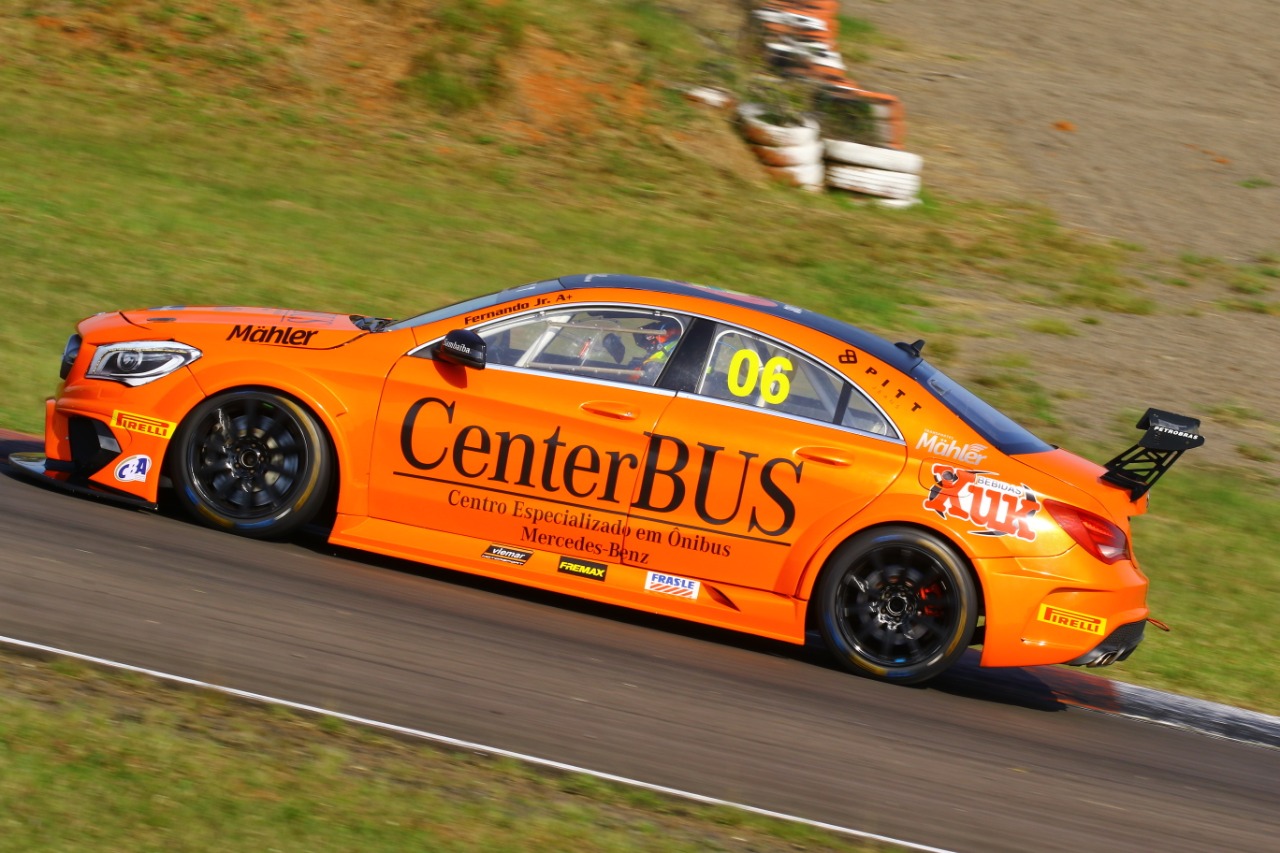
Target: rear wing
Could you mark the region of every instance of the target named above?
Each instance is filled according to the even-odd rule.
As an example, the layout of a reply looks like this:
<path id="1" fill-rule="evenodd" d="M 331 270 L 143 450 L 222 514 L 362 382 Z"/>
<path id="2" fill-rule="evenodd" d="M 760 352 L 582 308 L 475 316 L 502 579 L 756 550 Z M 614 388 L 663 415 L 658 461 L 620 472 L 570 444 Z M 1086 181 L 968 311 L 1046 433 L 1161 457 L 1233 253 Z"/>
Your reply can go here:
<path id="1" fill-rule="evenodd" d="M 1198 419 L 1149 408 L 1135 426 L 1146 431 L 1137 444 L 1105 463 L 1106 473 L 1100 478 L 1105 482 L 1128 490 L 1133 500 L 1141 498 L 1160 478 L 1186 450 L 1201 446 L 1205 440 L 1198 432 L 1201 423 Z"/>

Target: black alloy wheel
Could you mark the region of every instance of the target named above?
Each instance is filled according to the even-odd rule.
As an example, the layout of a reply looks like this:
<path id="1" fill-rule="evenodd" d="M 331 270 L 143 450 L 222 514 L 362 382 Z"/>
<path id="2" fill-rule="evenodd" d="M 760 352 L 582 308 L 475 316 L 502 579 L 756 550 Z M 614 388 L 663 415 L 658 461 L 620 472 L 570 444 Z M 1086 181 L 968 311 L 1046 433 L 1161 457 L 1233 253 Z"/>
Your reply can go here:
<path id="1" fill-rule="evenodd" d="M 225 393 L 201 402 L 184 420 L 170 453 L 171 474 L 179 503 L 203 524 L 253 538 L 282 538 L 295 532 L 312 519 L 325 501 L 332 465 L 328 439 L 314 416 L 295 401 L 273 392 L 248 389 Z"/>
<path id="2" fill-rule="evenodd" d="M 962 654 L 974 635 L 979 610 L 977 588 L 968 568 L 951 545 L 933 534 L 911 527 L 892 526 L 873 529 L 853 537 L 834 552 L 819 579 L 815 597 L 821 633 L 829 649 L 846 668 L 905 685 L 924 682 L 941 674 Z"/>

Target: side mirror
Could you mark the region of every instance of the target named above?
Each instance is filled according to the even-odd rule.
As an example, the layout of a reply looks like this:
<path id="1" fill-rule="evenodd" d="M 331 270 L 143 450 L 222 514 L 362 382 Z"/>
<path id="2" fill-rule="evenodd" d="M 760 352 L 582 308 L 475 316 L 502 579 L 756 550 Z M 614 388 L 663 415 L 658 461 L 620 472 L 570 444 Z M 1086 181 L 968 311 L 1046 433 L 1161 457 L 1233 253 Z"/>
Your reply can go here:
<path id="1" fill-rule="evenodd" d="M 434 350 L 434 356 L 444 361 L 465 367 L 484 369 L 486 362 L 486 354 L 487 344 L 479 335 L 472 331 L 464 329 L 456 329 L 447 333 Z"/>

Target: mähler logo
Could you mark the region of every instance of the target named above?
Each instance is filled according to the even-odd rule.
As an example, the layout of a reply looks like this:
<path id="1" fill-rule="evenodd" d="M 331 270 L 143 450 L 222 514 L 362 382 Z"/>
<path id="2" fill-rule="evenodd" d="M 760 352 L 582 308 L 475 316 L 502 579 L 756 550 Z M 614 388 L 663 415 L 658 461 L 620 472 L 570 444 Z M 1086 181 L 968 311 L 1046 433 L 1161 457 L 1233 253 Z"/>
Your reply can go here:
<path id="1" fill-rule="evenodd" d="M 986 457 L 987 445 L 975 442 L 961 445 L 951 436 L 925 430 L 916 444 L 916 449 L 940 456 L 947 457 L 968 465 L 979 465 Z"/>

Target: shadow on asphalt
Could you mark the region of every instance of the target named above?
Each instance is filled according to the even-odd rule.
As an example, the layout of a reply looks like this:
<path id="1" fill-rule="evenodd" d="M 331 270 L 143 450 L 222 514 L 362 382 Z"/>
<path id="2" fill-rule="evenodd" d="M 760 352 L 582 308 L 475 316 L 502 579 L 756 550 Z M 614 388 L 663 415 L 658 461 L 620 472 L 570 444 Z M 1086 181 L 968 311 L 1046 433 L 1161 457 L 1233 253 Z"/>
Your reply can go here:
<path id="1" fill-rule="evenodd" d="M 771 656 L 795 660 L 853 677 L 860 677 L 844 671 L 825 650 L 818 635 L 810 633 L 805 645 L 801 646 L 587 600 L 408 561 L 329 545 L 326 527 L 311 525 L 294 543 L 315 553 L 338 556 L 356 563 L 580 613 Z M 901 688 L 931 690 L 968 699 L 1011 705 L 1038 711 L 1062 711 L 1074 706 L 1106 711 L 1117 709 L 1110 681 L 1097 676 L 1056 667 L 981 669 L 978 652 L 970 649 L 947 673 L 927 685 Z M 12 434 L 0 434 L 0 460 L 8 470 L 7 458 L 10 453 L 43 450 L 43 442 Z M 194 524 L 167 501 L 161 501 L 161 511 L 164 515 Z"/>

